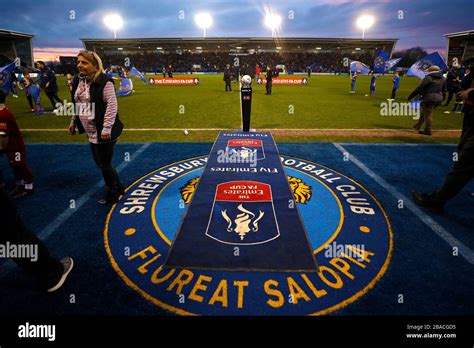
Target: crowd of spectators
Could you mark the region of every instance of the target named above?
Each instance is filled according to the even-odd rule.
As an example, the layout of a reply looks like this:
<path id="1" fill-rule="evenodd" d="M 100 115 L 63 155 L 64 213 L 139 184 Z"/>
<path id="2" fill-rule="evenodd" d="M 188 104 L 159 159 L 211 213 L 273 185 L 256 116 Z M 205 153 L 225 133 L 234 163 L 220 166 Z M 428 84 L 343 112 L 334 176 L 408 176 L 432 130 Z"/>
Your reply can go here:
<path id="1" fill-rule="evenodd" d="M 359 54 L 346 54 L 334 52 L 329 53 L 325 52 L 321 53 L 258 53 L 246 55 L 237 55 L 226 53 L 216 53 L 212 52 L 200 53 L 183 52 L 182 54 L 174 53 L 145 52 L 143 53 L 129 54 L 123 53 L 102 55 L 104 66 L 120 65 L 124 65 L 125 58 L 129 58 L 132 65 L 141 71 L 150 72 L 161 73 L 163 69 L 171 65 L 174 72 L 182 73 L 191 72 L 223 72 L 226 64 L 234 65 L 235 58 L 239 58 L 239 66 L 248 68 L 252 74 L 257 63 L 263 67 L 270 65 L 274 66 L 279 65 L 284 65 L 288 73 L 297 72 L 307 72 L 309 68 L 314 72 L 319 73 L 337 73 L 349 70 L 344 64 L 344 58 L 361 61 L 366 64 L 371 65 L 374 58 L 373 53 L 366 52 Z"/>

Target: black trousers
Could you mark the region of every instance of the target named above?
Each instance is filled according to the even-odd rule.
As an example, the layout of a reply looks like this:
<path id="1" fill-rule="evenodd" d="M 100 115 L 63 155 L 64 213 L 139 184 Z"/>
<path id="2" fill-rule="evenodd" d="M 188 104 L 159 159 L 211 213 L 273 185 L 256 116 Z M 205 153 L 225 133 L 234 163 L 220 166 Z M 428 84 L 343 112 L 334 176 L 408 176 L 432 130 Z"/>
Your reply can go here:
<path id="1" fill-rule="evenodd" d="M 45 93 L 49 99 L 54 109 L 55 108 L 56 108 L 55 104 L 58 103 L 62 103 L 62 102 L 58 96 L 57 97 L 57 92 L 54 93 L 46 92 Z"/>
<path id="2" fill-rule="evenodd" d="M 34 109 L 35 107 L 33 104 L 32 98 L 31 95 L 26 95 L 26 97 L 28 101 L 30 108 L 30 109 Z"/>
<path id="3" fill-rule="evenodd" d="M 231 80 L 229 79 L 227 80 L 225 80 L 225 89 L 226 93 L 228 91 L 232 91 L 231 84 Z"/>
<path id="4" fill-rule="evenodd" d="M 95 144 L 91 143 L 90 144 L 94 160 L 97 165 L 102 172 L 107 191 L 115 193 L 123 190 L 123 186 L 120 181 L 117 173 L 115 169 L 112 164 L 113 153 L 116 141 L 111 141 L 111 142 Z"/>
<path id="5" fill-rule="evenodd" d="M 458 161 L 454 162 L 452 169 L 448 174 L 444 182 L 440 188 L 433 193 L 433 198 L 443 203 L 454 197 L 457 194 L 467 185 L 474 175 L 474 133 L 469 134 L 465 134 L 461 140 L 462 145 L 458 150 L 459 156 Z"/>
<path id="6" fill-rule="evenodd" d="M 272 92 L 272 82 L 267 80 L 266 85 L 266 92 L 267 94 L 271 94 Z"/>
<path id="7" fill-rule="evenodd" d="M 392 91 L 391 95 L 391 99 L 395 99 L 396 97 L 396 93 L 397 89 L 395 88 L 393 88 Z"/>
<path id="8" fill-rule="evenodd" d="M 448 88 L 448 98 L 445 105 L 449 105 L 455 93 L 457 93 L 458 90 L 454 88 Z"/>
<path id="9" fill-rule="evenodd" d="M 23 258 L 14 258 L 13 261 L 21 268 L 39 279 L 39 286 L 45 290 L 57 283 L 63 274 L 63 266 L 57 259 L 52 256 L 41 240 L 26 227 L 18 213 L 15 205 L 7 193 L 0 189 L 0 221 L 1 225 L 0 232 L 0 243 L 5 245 L 8 241 L 12 245 L 38 245 L 37 261 L 33 262 L 29 259 Z"/>

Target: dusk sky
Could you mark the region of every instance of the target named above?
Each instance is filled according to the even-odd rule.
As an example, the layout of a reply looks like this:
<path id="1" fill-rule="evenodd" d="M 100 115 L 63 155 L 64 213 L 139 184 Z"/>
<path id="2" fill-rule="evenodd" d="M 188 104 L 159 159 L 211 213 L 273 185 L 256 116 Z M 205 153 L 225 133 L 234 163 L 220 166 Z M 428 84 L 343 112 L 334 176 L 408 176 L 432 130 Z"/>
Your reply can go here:
<path id="1" fill-rule="evenodd" d="M 124 26 L 118 33 L 118 38 L 163 37 L 201 37 L 203 32 L 194 24 L 194 15 L 199 12 L 208 12 L 213 16 L 214 24 L 207 32 L 207 37 L 271 37 L 271 32 L 263 24 L 264 7 L 271 8 L 283 18 L 280 37 L 332 37 L 361 38 L 361 30 L 357 28 L 355 22 L 358 16 L 364 14 L 372 14 L 376 19 L 375 25 L 366 32 L 366 38 L 399 38 L 395 51 L 415 46 L 421 46 L 430 52 L 436 50 L 443 51 L 446 47 L 446 40 L 443 34 L 474 29 L 474 0 L 395 0 L 369 1 L 323 0 L 319 1 L 303 0 L 290 1 L 250 0 L 221 1 L 213 0 L 196 1 L 170 0 L 147 1 L 143 0 L 105 0 L 98 2 L 94 0 L 47 0 L 35 1 L 19 0 L 9 1 L 1 0 L 1 13 L 0 28 L 34 34 L 35 59 L 44 59 L 62 55 L 73 55 L 83 46 L 79 38 L 113 38 L 113 34 L 103 23 L 104 14 L 113 12 L 118 13 L 124 18 Z"/>

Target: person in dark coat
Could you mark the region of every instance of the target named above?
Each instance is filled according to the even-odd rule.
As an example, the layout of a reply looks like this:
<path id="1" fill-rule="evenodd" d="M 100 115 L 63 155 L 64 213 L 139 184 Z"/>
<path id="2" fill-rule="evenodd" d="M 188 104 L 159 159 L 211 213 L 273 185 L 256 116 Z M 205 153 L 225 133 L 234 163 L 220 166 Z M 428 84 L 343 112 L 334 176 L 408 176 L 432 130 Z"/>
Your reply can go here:
<path id="1" fill-rule="evenodd" d="M 39 82 L 40 86 L 44 91 L 46 95 L 50 101 L 53 107 L 53 110 L 56 109 L 56 103 L 63 103 L 57 95 L 58 91 L 58 86 L 56 81 L 56 77 L 53 71 L 47 67 L 43 61 L 38 61 L 37 64 L 38 69 L 40 69 L 40 77 Z"/>
<path id="2" fill-rule="evenodd" d="M 442 213 L 445 205 L 449 200 L 455 196 L 467 185 L 474 175 L 474 85 L 472 67 L 471 65 L 466 76 L 461 82 L 461 88 L 465 89 L 460 94 L 464 101 L 464 116 L 463 129 L 460 142 L 457 149 L 458 155 L 458 160 L 454 162 L 452 169 L 448 174 L 443 183 L 440 187 L 431 193 L 415 192 L 412 193 L 412 198 L 417 205 L 421 206 L 437 213 Z"/>
<path id="3" fill-rule="evenodd" d="M 226 92 L 230 92 L 232 91 L 231 84 L 232 76 L 232 72 L 229 64 L 227 64 L 225 69 L 224 70 L 224 75 L 223 79 L 225 82 L 225 90 Z"/>
<path id="4" fill-rule="evenodd" d="M 272 91 L 272 81 L 275 74 L 274 70 L 273 70 L 271 65 L 269 65 L 267 66 L 266 75 L 266 95 L 271 95 Z"/>
<path id="5" fill-rule="evenodd" d="M 426 75 L 419 85 L 416 88 L 408 97 L 408 101 L 420 95 L 422 100 L 421 109 L 421 114 L 419 120 L 414 126 L 419 134 L 430 135 L 432 134 L 432 116 L 434 108 L 442 102 L 443 98 L 443 91 L 445 80 L 438 66 L 432 65 L 434 66 L 429 67 Z M 425 124 L 424 132 L 420 130 L 423 124 Z"/>
<path id="6" fill-rule="evenodd" d="M 26 227 L 20 216 L 14 203 L 7 193 L 0 188 L 0 219 L 1 223 L 0 236 L 0 244 L 5 245 L 7 244 L 33 248 L 34 255 L 30 258 L 18 257 L 12 259 L 19 267 L 37 279 L 39 289 L 43 291 L 53 292 L 62 287 L 73 267 L 74 263 L 72 257 L 66 257 L 60 260 L 56 259 L 49 251 L 42 241 Z"/>
<path id="7" fill-rule="evenodd" d="M 448 71 L 446 79 L 446 86 L 448 93 L 448 98 L 445 104 L 445 107 L 449 105 L 454 95 L 460 91 L 460 78 L 458 74 L 459 68 L 460 67 L 453 67 Z"/>

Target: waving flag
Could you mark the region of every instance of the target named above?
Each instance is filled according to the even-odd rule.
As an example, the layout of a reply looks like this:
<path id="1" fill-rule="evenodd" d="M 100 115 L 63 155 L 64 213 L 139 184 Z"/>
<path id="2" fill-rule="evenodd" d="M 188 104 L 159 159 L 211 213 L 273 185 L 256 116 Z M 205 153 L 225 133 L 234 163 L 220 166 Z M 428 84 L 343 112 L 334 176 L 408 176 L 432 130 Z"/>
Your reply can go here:
<path id="1" fill-rule="evenodd" d="M 374 67 L 373 69 L 374 73 L 383 74 L 384 74 L 385 70 L 385 64 L 389 57 L 389 55 L 386 51 L 382 50 L 381 49 L 378 53 L 378 56 L 375 58 L 374 63 Z"/>
<path id="2" fill-rule="evenodd" d="M 13 62 L 10 64 L 0 68 L 0 89 L 2 89 L 7 95 L 9 94 L 12 81 L 11 76 L 15 66 Z"/>
<path id="3" fill-rule="evenodd" d="M 133 88 L 133 83 L 131 79 L 129 78 L 122 78 L 120 86 L 118 91 L 117 91 L 116 95 L 120 97 L 125 96 L 130 96 L 132 92 Z"/>
<path id="4" fill-rule="evenodd" d="M 147 81 L 145 77 L 144 77 L 142 73 L 141 73 L 134 67 L 132 67 L 129 72 L 129 74 L 131 74 L 137 77 L 143 81 L 145 85 L 147 82 Z"/>
<path id="5" fill-rule="evenodd" d="M 370 70 L 370 68 L 366 65 L 365 64 L 358 61 L 351 61 L 350 66 L 350 70 L 352 74 L 356 72 L 361 75 L 365 75 L 369 74 Z"/>
<path id="6" fill-rule="evenodd" d="M 394 59 L 391 59 L 386 61 L 385 64 L 385 69 L 386 71 L 390 70 L 398 64 L 398 62 L 403 58 L 398 58 Z"/>
<path id="7" fill-rule="evenodd" d="M 113 78 L 114 78 L 116 74 L 112 71 L 110 70 L 106 70 L 106 73 L 108 77 Z"/>
<path id="8" fill-rule="evenodd" d="M 408 71 L 407 76 L 415 76 L 421 79 L 425 77 L 427 69 L 432 66 L 436 65 L 442 70 L 447 69 L 447 66 L 442 57 L 438 52 L 434 52 L 413 64 Z"/>

